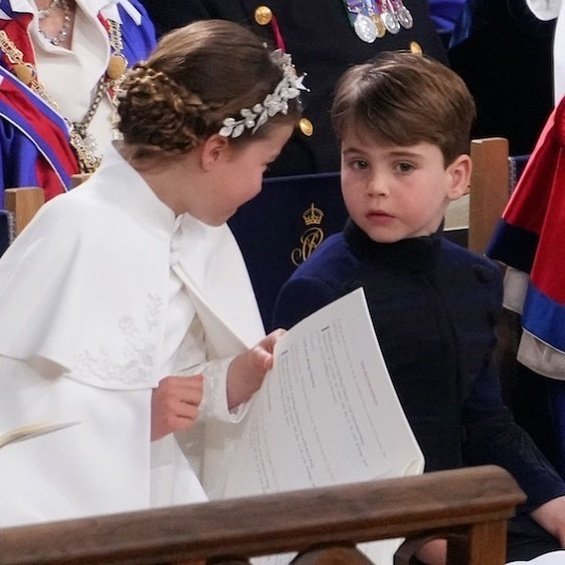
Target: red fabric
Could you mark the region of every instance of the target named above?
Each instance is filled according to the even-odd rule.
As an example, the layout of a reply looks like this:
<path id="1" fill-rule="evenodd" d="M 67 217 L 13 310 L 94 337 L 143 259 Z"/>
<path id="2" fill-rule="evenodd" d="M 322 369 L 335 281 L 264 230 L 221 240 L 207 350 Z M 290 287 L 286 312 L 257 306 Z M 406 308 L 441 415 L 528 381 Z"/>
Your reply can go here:
<path id="1" fill-rule="evenodd" d="M 550 117 L 543 131 L 503 215 L 503 219 L 510 224 L 536 234 L 539 238 L 531 273 L 531 281 L 540 291 L 560 304 L 565 304 L 565 117 L 565 98 L 563 98 Z"/>

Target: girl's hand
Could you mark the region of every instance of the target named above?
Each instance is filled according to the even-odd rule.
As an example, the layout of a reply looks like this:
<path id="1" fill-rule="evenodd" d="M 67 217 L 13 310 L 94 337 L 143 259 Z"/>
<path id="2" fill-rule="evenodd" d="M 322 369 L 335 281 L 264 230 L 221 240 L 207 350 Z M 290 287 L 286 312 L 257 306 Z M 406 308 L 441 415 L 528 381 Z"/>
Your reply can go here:
<path id="1" fill-rule="evenodd" d="M 151 441 L 158 440 L 170 433 L 189 429 L 197 419 L 199 411 L 199 406 L 203 397 L 203 376 L 199 374 L 194 376 L 169 376 L 162 379 L 157 388 L 153 389 L 151 403 Z"/>
<path id="2" fill-rule="evenodd" d="M 257 345 L 245 352 L 235 357 L 230 364 L 228 368 L 227 388 L 228 406 L 231 409 L 248 400 L 259 389 L 263 382 L 267 371 L 273 367 L 273 352 L 276 341 L 287 331 L 282 329 L 277 329 L 261 340 Z"/>

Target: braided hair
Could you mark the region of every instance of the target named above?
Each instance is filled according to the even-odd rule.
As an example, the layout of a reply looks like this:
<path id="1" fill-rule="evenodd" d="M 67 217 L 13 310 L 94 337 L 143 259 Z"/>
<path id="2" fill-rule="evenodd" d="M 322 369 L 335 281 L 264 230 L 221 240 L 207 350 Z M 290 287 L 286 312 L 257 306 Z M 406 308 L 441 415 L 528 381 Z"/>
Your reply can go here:
<path id="1" fill-rule="evenodd" d="M 212 134 L 218 133 L 225 118 L 239 113 L 242 108 L 251 108 L 272 92 L 283 76 L 283 71 L 272 59 L 270 49 L 251 31 L 236 23 L 222 20 L 207 20 L 195 22 L 173 31 L 162 38 L 153 54 L 147 61 L 136 64 L 127 74 L 121 86 L 118 109 L 118 127 L 125 143 L 136 148 L 135 157 L 177 155 L 191 151 Z M 288 113 L 275 116 L 253 134 L 249 131 L 230 143 L 243 143 L 266 136 L 274 123 L 283 121 L 295 123 L 300 111 L 298 100 L 290 100 Z"/>

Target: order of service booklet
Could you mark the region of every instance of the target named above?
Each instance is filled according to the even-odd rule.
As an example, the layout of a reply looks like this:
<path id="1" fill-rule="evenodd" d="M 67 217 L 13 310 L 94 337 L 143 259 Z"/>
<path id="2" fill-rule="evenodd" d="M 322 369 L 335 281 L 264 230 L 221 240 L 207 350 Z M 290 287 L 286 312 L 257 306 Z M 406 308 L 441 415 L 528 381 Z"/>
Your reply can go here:
<path id="1" fill-rule="evenodd" d="M 278 492 L 419 474 L 423 471 L 424 459 L 404 414 L 389 376 L 370 317 L 363 290 L 357 289 L 304 319 L 277 341 L 274 366 L 253 401 L 235 445 L 226 484 L 225 498 Z M 392 557 L 399 544 L 399 539 L 363 544 L 359 547 L 376 563 L 392 564 Z M 288 563 L 289 555 L 278 555 L 253 560 L 257 563 L 272 565 Z"/>

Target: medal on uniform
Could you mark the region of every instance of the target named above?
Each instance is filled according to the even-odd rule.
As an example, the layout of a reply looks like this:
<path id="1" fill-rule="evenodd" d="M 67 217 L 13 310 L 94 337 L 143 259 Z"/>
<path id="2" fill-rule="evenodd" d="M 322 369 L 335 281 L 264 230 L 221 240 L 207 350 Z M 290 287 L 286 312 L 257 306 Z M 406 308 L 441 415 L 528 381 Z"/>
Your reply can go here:
<path id="1" fill-rule="evenodd" d="M 373 19 L 367 15 L 361 14 L 356 14 L 354 21 L 354 28 L 357 35 L 360 39 L 368 43 L 371 43 L 375 41 L 378 35 L 377 28 Z"/>
<path id="2" fill-rule="evenodd" d="M 344 0 L 344 4 L 348 13 L 348 17 L 353 28 L 357 36 L 363 41 L 367 43 L 373 43 L 379 35 L 379 31 L 371 13 L 368 8 L 368 4 L 372 4 L 372 0 Z"/>
<path id="3" fill-rule="evenodd" d="M 413 18 L 411 13 L 404 5 L 396 12 L 396 16 L 400 24 L 406 29 L 410 29 L 413 25 Z"/>
<path id="4" fill-rule="evenodd" d="M 413 18 L 411 13 L 407 7 L 403 4 L 402 0 L 393 0 L 393 5 L 394 13 L 400 25 L 406 29 L 410 29 L 413 25 Z"/>
<path id="5" fill-rule="evenodd" d="M 393 5 L 387 0 L 376 0 L 375 5 L 376 13 L 378 13 L 385 30 L 392 34 L 396 34 L 400 29 L 400 25 L 398 21 L 394 15 L 393 9 Z"/>
<path id="6" fill-rule="evenodd" d="M 386 33 L 386 28 L 378 11 L 378 8 L 375 0 L 365 0 L 366 4 L 365 5 L 368 15 L 374 23 L 375 29 L 376 38 L 382 38 Z"/>
<path id="7" fill-rule="evenodd" d="M 398 21 L 393 12 L 389 11 L 390 10 L 386 10 L 382 12 L 381 16 L 383 20 L 385 26 L 388 31 L 392 34 L 397 34 L 400 29 L 400 25 Z"/>
<path id="8" fill-rule="evenodd" d="M 376 13 L 373 16 L 373 20 L 375 25 L 377 36 L 378 38 L 382 38 L 386 33 L 386 27 L 384 23 L 380 14 Z"/>
<path id="9" fill-rule="evenodd" d="M 402 0 L 342 0 L 347 12 L 350 23 L 358 37 L 363 41 L 368 43 L 372 43 L 378 38 L 384 37 L 387 31 L 392 34 L 398 34 L 401 28 L 408 29 L 413 27 L 413 17 L 410 11 L 405 5 Z"/>

